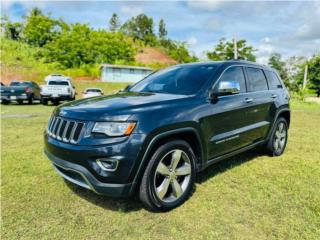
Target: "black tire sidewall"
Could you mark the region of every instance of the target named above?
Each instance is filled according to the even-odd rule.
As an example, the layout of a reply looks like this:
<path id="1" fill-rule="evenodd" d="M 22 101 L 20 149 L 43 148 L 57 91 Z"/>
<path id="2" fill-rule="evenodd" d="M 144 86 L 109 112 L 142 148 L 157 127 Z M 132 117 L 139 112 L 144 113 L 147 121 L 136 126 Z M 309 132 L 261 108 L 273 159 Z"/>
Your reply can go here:
<path id="1" fill-rule="evenodd" d="M 151 201 L 156 207 L 158 209 L 163 211 L 170 210 L 180 205 L 187 200 L 190 195 L 192 191 L 195 180 L 195 163 L 196 159 L 192 149 L 187 142 L 180 140 L 174 140 L 163 145 L 158 149 L 152 157 L 151 161 L 152 165 L 148 170 L 147 188 L 147 192 L 148 196 Z M 189 185 L 181 197 L 175 201 L 171 203 L 163 202 L 165 201 L 160 200 L 155 192 L 154 183 L 154 175 L 159 162 L 166 154 L 175 149 L 179 149 L 184 151 L 188 156 L 190 160 L 191 166 L 191 173 Z"/>
<path id="2" fill-rule="evenodd" d="M 287 121 L 283 118 L 279 118 L 276 122 L 274 126 L 273 132 L 268 144 L 268 147 L 271 153 L 271 155 L 275 156 L 279 156 L 282 155 L 286 148 L 287 143 L 288 139 L 288 126 Z M 277 130 L 278 126 L 280 123 L 284 123 L 286 130 L 286 134 L 285 143 L 281 151 L 279 152 L 275 150 L 274 145 L 275 138 L 275 134 Z"/>

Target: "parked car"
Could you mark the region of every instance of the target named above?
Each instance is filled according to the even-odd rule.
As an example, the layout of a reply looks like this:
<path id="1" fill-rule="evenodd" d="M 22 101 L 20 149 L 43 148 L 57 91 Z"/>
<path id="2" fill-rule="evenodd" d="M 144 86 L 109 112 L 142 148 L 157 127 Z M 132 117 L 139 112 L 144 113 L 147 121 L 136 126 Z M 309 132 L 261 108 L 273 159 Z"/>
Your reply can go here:
<path id="1" fill-rule="evenodd" d="M 9 86 L 1 86 L 1 100 L 2 104 L 8 104 L 11 102 L 17 102 L 21 105 L 25 99 L 30 104 L 32 104 L 34 100 L 40 100 L 40 88 L 37 83 L 30 81 L 12 81 Z"/>
<path id="2" fill-rule="evenodd" d="M 104 95 L 103 94 L 102 90 L 99 88 L 87 88 L 83 93 L 82 97 L 85 98 L 100 96 Z"/>
<path id="3" fill-rule="evenodd" d="M 72 79 L 70 77 L 62 75 L 63 74 L 51 74 L 45 77 L 45 82 L 47 82 L 51 80 L 66 80 L 71 81 Z"/>
<path id="4" fill-rule="evenodd" d="M 50 80 L 46 82 L 46 85 L 41 86 L 41 100 L 42 104 L 47 105 L 49 100 L 50 101 L 54 104 L 59 104 L 60 101 L 70 101 L 75 100 L 75 97 L 76 93 L 75 88 L 72 84 L 71 81 L 64 79 L 60 79 L 58 80 Z"/>
<path id="5" fill-rule="evenodd" d="M 57 107 L 53 113 L 45 133 L 45 152 L 58 173 L 69 181 L 100 194 L 121 197 L 137 194 L 145 205 L 154 210 L 169 210 L 182 204 L 191 194 L 196 174 L 213 164 L 221 160 L 259 146 L 272 156 L 280 156 L 286 147 L 290 122 L 289 94 L 276 71 L 268 67 L 247 61 L 226 61 L 178 65 L 160 71 L 131 86 L 127 91 L 104 97 L 80 100 Z"/>

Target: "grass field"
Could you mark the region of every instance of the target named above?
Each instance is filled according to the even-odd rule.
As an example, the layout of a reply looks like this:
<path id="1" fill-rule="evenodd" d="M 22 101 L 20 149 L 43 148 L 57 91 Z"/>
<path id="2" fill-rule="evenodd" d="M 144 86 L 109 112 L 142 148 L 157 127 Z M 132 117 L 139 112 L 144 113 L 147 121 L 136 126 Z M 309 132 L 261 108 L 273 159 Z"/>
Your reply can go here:
<path id="1" fill-rule="evenodd" d="M 252 151 L 214 165 L 198 176 L 195 191 L 190 199 L 182 206 L 170 212 L 164 213 L 150 213 L 137 200 L 127 199 L 118 200 L 100 196 L 67 183 L 54 172 L 50 163 L 43 153 L 43 144 L 42 133 L 46 126 L 50 114 L 54 107 L 38 105 L 16 105 L 2 106 L 1 111 L 2 158 L 1 170 L 2 239 L 220 239 L 320 239 L 320 105 L 292 102 L 292 122 L 287 150 L 281 157 L 273 158 Z M 118 85 L 103 85 L 108 92 L 113 92 Z M 77 88 L 84 89 L 87 83 L 78 83 Z"/>

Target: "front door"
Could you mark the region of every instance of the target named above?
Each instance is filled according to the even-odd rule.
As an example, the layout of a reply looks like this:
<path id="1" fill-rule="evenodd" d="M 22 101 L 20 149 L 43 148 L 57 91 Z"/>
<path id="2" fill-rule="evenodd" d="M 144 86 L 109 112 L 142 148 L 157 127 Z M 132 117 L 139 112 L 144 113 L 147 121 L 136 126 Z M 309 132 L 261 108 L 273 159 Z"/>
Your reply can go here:
<path id="1" fill-rule="evenodd" d="M 201 125 L 203 133 L 206 139 L 207 147 L 207 159 L 210 160 L 227 153 L 235 150 L 249 144 L 248 140 L 243 133 L 246 129 L 249 123 L 248 119 L 246 118 L 247 110 L 250 104 L 246 102 L 246 82 L 243 67 L 239 66 L 231 66 L 222 75 L 216 84 L 216 89 L 219 85 L 219 82 L 228 81 L 238 82 L 240 87 L 240 93 L 232 95 L 218 97 L 218 100 L 206 106 L 206 116 L 201 119 Z"/>

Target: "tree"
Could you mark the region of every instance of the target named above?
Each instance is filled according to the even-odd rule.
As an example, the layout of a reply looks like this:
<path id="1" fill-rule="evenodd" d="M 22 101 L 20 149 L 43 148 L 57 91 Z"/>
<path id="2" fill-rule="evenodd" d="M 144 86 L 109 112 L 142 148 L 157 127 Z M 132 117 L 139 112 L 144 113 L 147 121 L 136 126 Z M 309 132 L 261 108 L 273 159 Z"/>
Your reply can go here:
<path id="1" fill-rule="evenodd" d="M 155 45 L 157 40 L 155 34 L 154 36 L 153 27 L 153 19 L 148 17 L 144 14 L 140 14 L 139 16 L 133 17 L 129 20 L 124 23 L 121 28 L 121 31 L 127 35 L 132 37 L 135 40 L 140 40 L 151 46 Z"/>
<path id="2" fill-rule="evenodd" d="M 316 91 L 317 95 L 317 97 L 320 97 L 320 54 L 313 56 L 312 58 L 304 63 L 300 66 L 300 71 L 297 76 L 297 80 L 300 85 L 302 85 L 304 76 L 305 66 L 308 65 L 307 87 Z"/>
<path id="3" fill-rule="evenodd" d="M 47 62 L 57 62 L 66 68 L 77 68 L 83 65 L 107 63 L 114 63 L 118 61 L 128 62 L 133 61 L 135 52 L 131 43 L 123 34 L 107 32 L 102 30 L 98 31 L 93 30 L 89 26 L 81 24 L 71 25 L 70 30 L 64 30 L 58 38 L 51 42 L 45 45 L 45 53 L 44 55 Z"/>
<path id="4" fill-rule="evenodd" d="M 121 25 L 120 20 L 117 14 L 115 13 L 113 13 L 112 16 L 109 21 L 109 30 L 113 32 L 115 32 L 119 30 Z"/>
<path id="5" fill-rule="evenodd" d="M 268 64 L 278 72 L 282 80 L 284 81 L 285 85 L 291 89 L 291 85 L 288 78 L 288 72 L 286 66 L 286 62 L 282 60 L 281 54 L 277 53 L 272 53 L 270 57 L 268 63 Z"/>
<path id="6" fill-rule="evenodd" d="M 161 19 L 159 23 L 159 32 L 158 34 L 160 39 L 164 39 L 167 35 L 166 25 L 163 19 Z"/>
<path id="7" fill-rule="evenodd" d="M 225 38 L 221 38 L 223 39 L 220 39 L 218 44 L 217 44 L 212 52 L 207 52 L 207 57 L 212 60 L 216 61 L 225 60 L 230 60 L 234 59 L 234 45 L 233 41 L 228 41 L 227 42 Z M 240 59 L 252 61 L 256 61 L 256 56 L 255 58 L 254 52 L 256 51 L 252 46 L 248 46 L 246 40 L 240 39 L 242 40 L 237 41 L 238 57 Z"/>
<path id="8" fill-rule="evenodd" d="M 27 15 L 25 26 L 23 30 L 24 39 L 30 45 L 42 47 L 49 42 L 52 41 L 62 32 L 63 28 L 65 28 L 68 26 L 61 20 L 56 20 L 52 19 L 48 16 L 42 14 L 41 10 L 35 8 L 31 10 L 29 17 Z"/>
<path id="9" fill-rule="evenodd" d="M 23 27 L 21 23 L 19 22 L 11 22 L 8 17 L 3 17 L 1 20 L 1 30 L 6 38 L 8 38 L 14 40 L 20 40 L 21 38 L 21 34 Z"/>
<path id="10" fill-rule="evenodd" d="M 169 39 L 162 39 L 161 42 L 162 47 L 164 47 L 167 52 L 172 58 L 180 63 L 183 63 L 194 62 L 198 61 L 197 57 L 193 56 L 191 56 L 187 48 L 187 47 L 186 43 L 182 42 L 173 41 Z"/>

